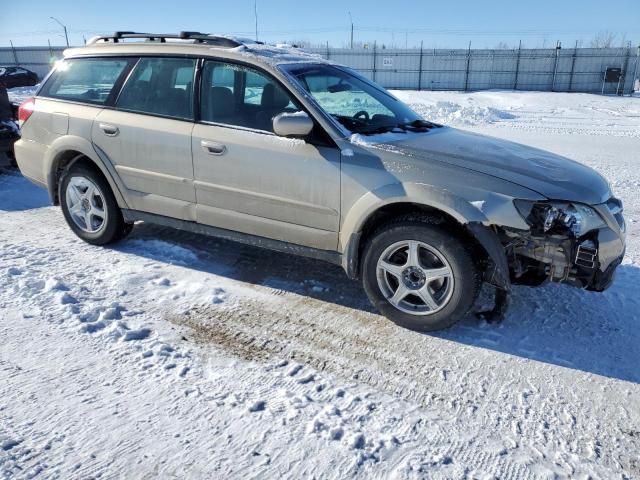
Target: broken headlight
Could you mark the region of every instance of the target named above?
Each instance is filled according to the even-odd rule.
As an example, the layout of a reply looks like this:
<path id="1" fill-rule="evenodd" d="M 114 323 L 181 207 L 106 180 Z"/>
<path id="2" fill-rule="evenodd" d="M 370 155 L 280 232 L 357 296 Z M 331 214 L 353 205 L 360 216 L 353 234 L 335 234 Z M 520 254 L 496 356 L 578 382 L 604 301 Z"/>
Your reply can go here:
<path id="1" fill-rule="evenodd" d="M 531 228 L 533 233 L 542 234 L 572 234 L 576 237 L 580 237 L 590 231 L 606 225 L 599 213 L 589 206 L 580 203 L 564 202 L 539 202 L 523 200 L 515 200 L 514 204 L 521 215 Z"/>

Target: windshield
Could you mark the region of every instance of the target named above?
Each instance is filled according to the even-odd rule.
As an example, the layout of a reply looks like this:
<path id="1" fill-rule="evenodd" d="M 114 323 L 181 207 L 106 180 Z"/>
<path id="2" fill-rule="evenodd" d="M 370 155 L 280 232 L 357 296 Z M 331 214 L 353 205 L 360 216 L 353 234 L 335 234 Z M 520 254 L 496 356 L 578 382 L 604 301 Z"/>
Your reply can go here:
<path id="1" fill-rule="evenodd" d="M 347 68 L 337 66 L 312 64 L 287 66 L 286 70 L 316 101 L 324 111 L 335 118 L 343 126 L 352 133 L 367 134 L 383 133 L 396 130 L 401 131 L 424 131 L 434 125 L 425 121 L 408 107 L 383 89 Z"/>

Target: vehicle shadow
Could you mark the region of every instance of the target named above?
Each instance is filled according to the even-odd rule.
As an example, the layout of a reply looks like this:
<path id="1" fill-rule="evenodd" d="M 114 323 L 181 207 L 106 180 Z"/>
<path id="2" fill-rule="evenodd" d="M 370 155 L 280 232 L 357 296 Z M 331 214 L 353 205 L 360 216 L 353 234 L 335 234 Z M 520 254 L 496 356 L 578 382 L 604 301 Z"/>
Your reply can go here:
<path id="1" fill-rule="evenodd" d="M 467 318 L 448 330 L 435 333 L 438 337 L 482 348 L 486 348 L 529 359 L 640 384 L 640 370 L 637 365 L 640 358 L 640 297 L 636 294 L 640 280 L 640 268 L 632 265 L 623 265 L 618 268 L 614 283 L 605 293 L 591 292 L 564 285 L 550 284 L 537 288 L 514 286 L 513 299 L 506 319 L 501 324 L 488 324 L 473 318 Z"/>
<path id="2" fill-rule="evenodd" d="M 246 283 L 263 286 L 298 294 L 350 308 L 370 312 L 374 312 L 359 282 L 349 280 L 340 266 L 321 261 L 273 251 L 198 234 L 146 223 L 138 223 L 125 242 L 118 244 L 114 248 L 152 259 L 169 263 L 177 263 L 184 266 Z M 185 255 L 181 249 L 186 249 L 197 254 L 197 260 L 193 260 L 192 255 Z"/>
<path id="3" fill-rule="evenodd" d="M 617 379 L 640 383 L 640 370 L 636 367 L 640 356 L 640 299 L 635 292 L 640 282 L 640 268 L 624 264 L 619 268 L 615 284 L 604 293 L 589 292 L 562 285 L 548 285 L 539 288 L 515 287 L 511 307 L 505 320 L 498 324 L 489 324 L 471 315 L 448 330 L 430 334 L 438 338 Z M 340 267 L 315 260 L 285 254 L 149 224 L 138 224 L 127 241 L 117 245 L 117 250 L 222 276 L 239 281 L 294 293 L 347 308 L 375 314 L 359 282 L 349 280 Z M 186 256 L 179 252 L 185 250 L 196 255 Z M 484 294 L 478 303 L 491 300 Z"/>
<path id="4" fill-rule="evenodd" d="M 46 191 L 32 183 L 20 174 L 18 170 L 13 168 L 6 168 L 2 167 L 0 170 L 0 211 L 4 211 L 8 212 L 15 211 L 21 211 L 45 207 L 51 205 Z"/>

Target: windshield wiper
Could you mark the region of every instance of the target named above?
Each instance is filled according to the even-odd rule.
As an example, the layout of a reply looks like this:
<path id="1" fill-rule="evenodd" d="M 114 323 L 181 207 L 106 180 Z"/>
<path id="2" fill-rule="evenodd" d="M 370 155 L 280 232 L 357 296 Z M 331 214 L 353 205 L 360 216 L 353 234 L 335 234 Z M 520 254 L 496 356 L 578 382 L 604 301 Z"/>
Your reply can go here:
<path id="1" fill-rule="evenodd" d="M 377 125 L 359 126 L 355 128 L 350 129 L 356 133 L 367 135 L 392 132 L 403 133 L 412 132 L 417 133 L 426 132 L 435 127 L 439 127 L 440 126 L 424 120 L 418 119 L 410 122 L 407 122 L 390 125 Z"/>
<path id="2" fill-rule="evenodd" d="M 393 131 L 397 129 L 401 130 L 397 133 L 406 133 L 406 129 L 402 129 L 397 125 L 380 125 L 376 126 L 366 126 L 360 127 L 351 130 L 355 133 L 367 135 L 373 134 L 388 133 Z"/>
<path id="3" fill-rule="evenodd" d="M 421 119 L 417 119 L 410 122 L 401 123 L 397 125 L 397 127 L 406 130 L 410 130 L 416 132 L 423 132 L 427 131 L 432 128 L 439 126 L 432 123 Z"/>

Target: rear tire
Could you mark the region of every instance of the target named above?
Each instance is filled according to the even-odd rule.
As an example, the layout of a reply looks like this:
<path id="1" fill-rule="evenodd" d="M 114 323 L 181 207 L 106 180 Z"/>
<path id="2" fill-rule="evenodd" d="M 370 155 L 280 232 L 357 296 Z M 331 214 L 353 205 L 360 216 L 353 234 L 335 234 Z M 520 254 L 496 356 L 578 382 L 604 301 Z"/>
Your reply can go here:
<path id="1" fill-rule="evenodd" d="M 132 224 L 126 223 L 109 185 L 105 178 L 97 169 L 82 163 L 75 163 L 64 172 L 59 184 L 59 196 L 61 208 L 67 224 L 77 236 L 86 242 L 95 245 L 103 245 L 116 242 L 127 236 L 132 228 Z"/>
<path id="2" fill-rule="evenodd" d="M 362 273 L 364 289 L 373 305 L 384 315 L 399 326 L 417 331 L 426 332 L 447 328 L 466 316 L 472 308 L 480 289 L 481 276 L 465 244 L 457 237 L 446 231 L 444 227 L 416 220 L 401 220 L 384 227 L 375 232 L 365 248 Z"/>

